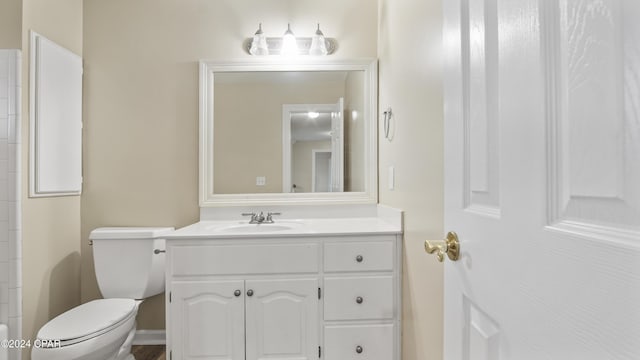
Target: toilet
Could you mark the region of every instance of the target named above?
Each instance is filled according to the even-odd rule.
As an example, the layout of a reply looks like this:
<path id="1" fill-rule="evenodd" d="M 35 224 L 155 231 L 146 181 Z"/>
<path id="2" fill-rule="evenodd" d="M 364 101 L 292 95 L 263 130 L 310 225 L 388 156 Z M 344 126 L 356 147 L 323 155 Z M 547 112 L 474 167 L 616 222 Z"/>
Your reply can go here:
<path id="1" fill-rule="evenodd" d="M 139 305 L 144 299 L 165 292 L 165 236 L 175 229 L 167 227 L 111 227 L 94 229 L 89 237 L 93 244 L 93 252 L 96 276 L 99 287 L 104 299 L 94 300 L 74 308 L 56 317 L 43 326 L 39 331 L 32 350 L 32 360 L 135 360 L 130 350 L 136 329 L 135 320 Z"/>

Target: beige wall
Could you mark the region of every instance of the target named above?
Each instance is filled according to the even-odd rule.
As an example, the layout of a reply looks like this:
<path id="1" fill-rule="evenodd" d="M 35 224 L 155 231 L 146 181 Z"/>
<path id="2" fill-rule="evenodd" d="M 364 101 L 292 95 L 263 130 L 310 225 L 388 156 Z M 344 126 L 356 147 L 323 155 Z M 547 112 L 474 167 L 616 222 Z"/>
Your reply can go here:
<path id="1" fill-rule="evenodd" d="M 82 56 L 82 0 L 22 0 L 22 70 L 23 91 L 22 100 L 23 179 L 22 183 L 23 203 L 23 323 L 23 339 L 34 339 L 39 328 L 50 319 L 79 304 L 80 300 L 80 196 L 33 199 L 28 198 L 28 169 L 29 99 L 29 30 L 31 29 Z M 25 359 L 29 358 L 29 349 L 25 349 Z"/>
<path id="2" fill-rule="evenodd" d="M 365 178 L 365 159 L 364 155 L 365 151 L 364 132 L 364 91 L 363 87 L 364 81 L 364 72 L 350 72 L 347 76 L 345 84 L 344 129 L 344 135 L 345 139 L 344 148 L 345 157 L 344 190 L 357 192 L 364 191 Z"/>
<path id="3" fill-rule="evenodd" d="M 432 257 L 424 254 L 423 243 L 425 239 L 443 238 L 443 105 L 441 75 L 441 33 L 442 19 L 441 0 L 380 0 L 379 19 L 379 96 L 380 114 L 390 105 L 393 110 L 392 142 L 387 141 L 380 130 L 380 157 L 379 161 L 380 177 L 380 202 L 405 210 L 405 234 L 403 292 L 403 360 L 421 360 L 442 359 L 443 266 Z M 396 180 L 395 191 L 388 190 L 387 170 L 390 165 L 395 167 Z"/>
<path id="4" fill-rule="evenodd" d="M 22 0 L 2 0 L 0 3 L 0 49 L 21 49 L 22 47 L 21 39 L 22 29 Z"/>
<path id="5" fill-rule="evenodd" d="M 283 191 L 282 182 L 282 142 L 283 104 L 326 103 L 335 103 L 339 97 L 343 97 L 345 85 L 343 81 L 327 81 L 322 83 L 314 81 L 313 86 L 303 87 L 296 83 L 268 82 L 253 83 L 249 82 L 216 84 L 214 88 L 215 97 L 214 114 L 214 191 L 221 194 L 264 193 L 279 193 Z M 256 186 L 256 176 L 266 176 L 266 186 Z"/>
<path id="6" fill-rule="evenodd" d="M 86 241 L 90 230 L 100 226 L 115 225 L 156 225 L 183 226 L 198 220 L 197 182 L 198 136 L 198 59 L 248 59 L 241 45 L 244 39 L 254 33 L 260 21 L 267 36 L 281 36 L 288 21 L 298 35 L 313 33 L 316 22 L 320 22 L 325 35 L 339 39 L 341 45 L 333 58 L 375 57 L 377 53 L 377 2 L 370 0 L 259 0 L 84 0 L 84 47 L 85 73 L 84 110 L 84 167 L 85 185 L 82 200 L 82 301 L 100 297 L 96 284 L 92 256 Z M 139 329 L 164 328 L 164 299 L 160 296 L 143 303 L 139 317 Z"/>

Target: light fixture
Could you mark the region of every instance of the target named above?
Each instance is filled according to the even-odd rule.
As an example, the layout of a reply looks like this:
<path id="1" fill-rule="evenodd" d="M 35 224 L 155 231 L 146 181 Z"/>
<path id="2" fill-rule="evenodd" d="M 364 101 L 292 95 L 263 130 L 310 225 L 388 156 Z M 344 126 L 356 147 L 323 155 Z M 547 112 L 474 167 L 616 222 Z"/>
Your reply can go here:
<path id="1" fill-rule="evenodd" d="M 325 37 L 318 24 L 313 37 L 296 37 L 291 29 L 290 23 L 287 25 L 287 29 L 282 37 L 266 37 L 262 30 L 261 23 L 254 36 L 245 40 L 244 47 L 249 54 L 257 56 L 274 55 L 292 56 L 301 55 L 322 56 L 331 54 L 337 49 L 337 40 Z"/>
<path id="2" fill-rule="evenodd" d="M 317 24 L 317 29 L 312 39 L 309 51 L 309 55 L 318 56 L 325 56 L 328 52 L 324 35 L 320 29 L 320 23 Z"/>
<path id="3" fill-rule="evenodd" d="M 318 112 L 313 111 L 309 111 L 307 115 L 309 119 L 315 119 L 319 117 L 320 113 Z"/>
<path id="4" fill-rule="evenodd" d="M 295 36 L 291 30 L 290 25 L 288 23 L 287 28 L 282 38 L 282 42 L 281 55 L 287 56 L 291 56 L 298 55 L 298 48 Z"/>
<path id="5" fill-rule="evenodd" d="M 260 22 L 258 30 L 255 33 L 251 42 L 251 45 L 249 50 L 250 54 L 255 55 L 268 55 L 269 53 L 266 36 L 264 34 L 262 30 L 262 25 Z"/>

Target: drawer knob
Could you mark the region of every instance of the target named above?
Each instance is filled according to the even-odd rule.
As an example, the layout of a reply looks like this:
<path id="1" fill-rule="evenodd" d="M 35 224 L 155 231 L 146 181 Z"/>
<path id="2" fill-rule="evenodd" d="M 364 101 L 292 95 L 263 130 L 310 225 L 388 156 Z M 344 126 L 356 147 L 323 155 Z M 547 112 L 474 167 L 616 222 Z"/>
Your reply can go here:
<path id="1" fill-rule="evenodd" d="M 252 295 L 253 297 L 254 291 L 250 289 L 247 291 L 247 295 L 251 297 Z"/>
<path id="2" fill-rule="evenodd" d="M 363 298 L 359 296 L 356 298 L 356 303 L 361 304 L 363 303 Z"/>
<path id="3" fill-rule="evenodd" d="M 356 350 L 356 353 L 360 354 L 364 351 L 363 350 L 362 346 L 357 346 L 355 350 Z"/>
<path id="4" fill-rule="evenodd" d="M 235 290 L 234 294 L 237 298 L 238 297 L 241 295 L 241 291 L 239 290 Z"/>
<path id="5" fill-rule="evenodd" d="M 356 261 L 359 262 L 359 263 L 363 261 L 363 256 L 361 255 L 357 255 L 356 257 Z"/>

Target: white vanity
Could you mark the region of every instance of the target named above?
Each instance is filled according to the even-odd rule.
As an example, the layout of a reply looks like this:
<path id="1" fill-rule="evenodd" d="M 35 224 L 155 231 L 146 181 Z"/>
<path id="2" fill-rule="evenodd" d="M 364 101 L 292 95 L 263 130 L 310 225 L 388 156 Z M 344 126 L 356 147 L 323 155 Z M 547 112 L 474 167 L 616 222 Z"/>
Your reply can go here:
<path id="1" fill-rule="evenodd" d="M 179 230 L 167 238 L 167 351 L 173 359 L 210 359 L 255 360 L 259 359 L 400 360 L 401 278 L 401 216 L 398 211 L 396 218 L 367 217 L 359 218 L 282 219 L 270 224 L 250 224 L 246 221 L 203 221 Z"/>
<path id="2" fill-rule="evenodd" d="M 201 221 L 167 236 L 166 253 L 167 350 L 170 360 L 210 359 L 223 360 L 305 360 L 318 359 L 341 360 L 400 360 L 402 219 L 400 211 L 377 205 L 377 63 L 375 59 L 331 60 L 315 58 L 290 60 L 261 58 L 254 61 L 200 61 L 200 157 L 199 198 Z M 240 215 L 252 211 L 251 220 Z"/>

